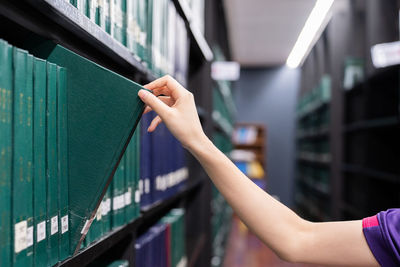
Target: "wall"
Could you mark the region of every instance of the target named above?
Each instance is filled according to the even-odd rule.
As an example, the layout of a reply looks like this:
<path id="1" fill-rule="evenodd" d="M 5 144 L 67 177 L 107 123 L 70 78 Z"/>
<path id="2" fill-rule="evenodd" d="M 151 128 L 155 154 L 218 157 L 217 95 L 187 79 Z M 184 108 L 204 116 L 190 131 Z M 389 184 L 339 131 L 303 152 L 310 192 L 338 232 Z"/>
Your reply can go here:
<path id="1" fill-rule="evenodd" d="M 279 197 L 284 204 L 293 206 L 295 150 L 295 109 L 297 101 L 298 88 L 300 83 L 300 73 L 298 69 L 294 70 L 283 67 L 277 68 L 247 69 L 241 69 L 241 79 L 235 83 L 234 92 L 235 99 L 238 110 L 236 117 L 236 122 L 253 122 L 262 123 L 267 126 L 267 145 L 266 158 L 268 173 L 268 192 Z"/>

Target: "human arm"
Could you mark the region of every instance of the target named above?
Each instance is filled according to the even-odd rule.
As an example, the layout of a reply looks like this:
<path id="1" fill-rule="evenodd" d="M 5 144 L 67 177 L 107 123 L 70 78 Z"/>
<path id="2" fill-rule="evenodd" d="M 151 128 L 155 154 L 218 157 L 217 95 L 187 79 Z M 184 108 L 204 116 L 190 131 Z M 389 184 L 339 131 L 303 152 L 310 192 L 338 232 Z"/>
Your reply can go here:
<path id="1" fill-rule="evenodd" d="M 193 95 L 168 75 L 144 86 L 148 89 L 152 90 L 154 94 L 142 91 L 138 94 L 148 106 L 147 111 L 153 109 L 159 116 L 155 118 L 149 127 L 149 131 L 153 131 L 162 120 L 170 130 L 197 159 L 201 164 L 215 185 L 238 215 L 255 234 L 282 258 L 289 261 L 333 265 L 360 266 L 379 266 L 371 252 L 363 235 L 361 221 L 318 223 L 312 223 L 302 219 L 292 211 L 255 185 L 221 152 L 216 148 L 203 132 L 195 107 Z M 155 97 L 161 94 L 165 96 Z"/>

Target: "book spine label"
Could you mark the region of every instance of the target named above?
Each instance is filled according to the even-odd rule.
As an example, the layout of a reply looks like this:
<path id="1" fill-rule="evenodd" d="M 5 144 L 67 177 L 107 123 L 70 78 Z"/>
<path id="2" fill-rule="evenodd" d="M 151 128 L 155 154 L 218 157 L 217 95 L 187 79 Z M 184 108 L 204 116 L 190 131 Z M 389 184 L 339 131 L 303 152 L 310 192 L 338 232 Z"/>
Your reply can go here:
<path id="1" fill-rule="evenodd" d="M 57 132 L 58 158 L 59 198 L 59 208 L 60 212 L 59 221 L 60 230 L 59 228 L 60 241 L 59 260 L 61 261 L 65 259 L 70 255 L 69 250 L 69 220 L 68 197 L 68 155 L 67 132 L 67 69 L 58 66 L 57 71 Z"/>
<path id="2" fill-rule="evenodd" d="M 28 266 L 32 265 L 33 247 L 33 187 L 32 183 L 33 169 L 32 171 L 33 155 L 32 148 L 33 131 L 32 127 L 33 121 L 32 115 L 33 111 L 33 74 L 33 58 L 25 51 L 14 48 L 14 86 L 15 90 L 14 95 L 14 133 L 13 174 L 12 188 L 13 198 L 13 208 L 14 252 L 13 263 L 17 266 Z"/>
<path id="3" fill-rule="evenodd" d="M 47 225 L 48 247 L 47 246 L 48 254 L 48 264 L 53 265 L 57 263 L 59 258 L 59 222 L 58 187 L 58 172 L 57 163 L 58 165 L 57 154 L 57 65 L 47 62 L 47 110 L 46 149 L 47 188 Z"/>
<path id="4" fill-rule="evenodd" d="M 35 266 L 43 266 L 47 265 L 46 222 L 46 161 L 46 108 L 46 61 L 34 58 L 34 79 L 33 77 L 34 84 L 33 94 L 34 104 L 34 137 L 33 141 L 34 147 L 33 153 L 34 165 L 34 182 L 33 186 L 34 190 L 34 208 L 34 221 L 35 225 L 34 230 L 34 262 Z"/>
<path id="5" fill-rule="evenodd" d="M 13 88 L 12 51 L 12 47 L 2 40 L 0 40 L 0 216 L 1 220 L 0 227 L 0 266 L 7 266 L 11 265 L 11 204 L 11 187 L 12 165 L 12 100 Z"/>

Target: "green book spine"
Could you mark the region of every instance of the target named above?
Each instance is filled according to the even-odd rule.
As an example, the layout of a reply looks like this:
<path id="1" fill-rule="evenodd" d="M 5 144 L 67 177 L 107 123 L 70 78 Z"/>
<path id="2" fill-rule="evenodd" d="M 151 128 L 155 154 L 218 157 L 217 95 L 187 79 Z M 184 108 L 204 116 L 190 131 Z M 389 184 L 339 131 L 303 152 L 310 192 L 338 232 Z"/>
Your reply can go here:
<path id="1" fill-rule="evenodd" d="M 106 235 L 110 230 L 111 224 L 110 220 L 111 204 L 111 194 L 112 186 L 110 185 L 107 190 L 104 196 L 102 203 L 102 215 L 101 222 L 102 228 L 101 230 L 102 236 Z"/>
<path id="2" fill-rule="evenodd" d="M 14 238 L 13 266 L 31 266 L 33 262 L 33 202 L 33 185 L 32 178 L 33 174 L 32 165 L 33 151 L 32 153 L 33 133 L 32 124 L 33 102 L 32 104 L 33 92 L 33 58 L 25 51 L 14 48 L 14 120 L 14 126 L 13 177 L 12 186 L 13 198 L 12 203 Z"/>
<path id="3" fill-rule="evenodd" d="M 71 0 L 69 1 L 73 6 L 77 7 L 77 0 Z"/>
<path id="4" fill-rule="evenodd" d="M 66 69 L 58 66 L 57 71 L 57 143 L 58 160 L 59 194 L 59 206 L 60 214 L 59 221 L 60 229 L 59 233 L 60 237 L 59 261 L 66 259 L 70 255 L 69 250 L 69 230 L 68 185 L 68 155 L 67 132 L 67 78 Z"/>
<path id="5" fill-rule="evenodd" d="M 145 19 L 146 19 L 146 34 L 147 34 L 145 51 L 145 60 L 150 70 L 153 70 L 153 64 L 152 60 L 153 54 L 152 48 L 153 38 L 153 0 L 143 0 L 141 1 L 146 3 L 145 8 L 147 15 Z"/>
<path id="6" fill-rule="evenodd" d="M 34 105 L 33 103 L 34 113 L 33 125 L 34 133 L 33 141 L 34 147 L 33 153 L 34 165 L 34 182 L 33 186 L 34 190 L 34 200 L 33 204 L 34 212 L 34 221 L 35 225 L 34 232 L 34 266 L 46 266 L 47 264 L 46 222 L 46 157 L 46 78 L 46 62 L 43 60 L 35 58 L 34 60 L 33 79 L 34 83 L 33 94 Z"/>
<path id="7" fill-rule="evenodd" d="M 48 264 L 53 265 L 57 263 L 59 258 L 59 227 L 58 188 L 58 170 L 57 166 L 58 162 L 57 157 L 57 85 L 57 65 L 47 62 L 47 110 L 46 149 L 47 155 L 46 159 L 47 177 L 47 225 L 48 247 L 47 246 L 48 254 Z"/>
<path id="8" fill-rule="evenodd" d="M 112 227 L 113 229 L 123 225 L 125 221 L 124 206 L 125 205 L 124 198 L 125 194 L 124 189 L 124 183 L 125 177 L 124 173 L 125 165 L 125 156 L 123 156 L 119 164 L 114 176 L 112 183 L 112 194 L 113 192 L 112 201 Z"/>
<path id="9" fill-rule="evenodd" d="M 92 21 L 95 23 L 96 23 L 96 14 L 97 4 L 97 0 L 87 0 L 87 15 L 90 19 Z"/>
<path id="10" fill-rule="evenodd" d="M 0 40 L 0 222 L 0 266 L 11 266 L 11 187 L 12 165 L 12 94 L 13 90 L 12 47 L 2 40 Z"/>
<path id="11" fill-rule="evenodd" d="M 112 27 L 111 32 L 112 36 L 118 41 L 125 46 L 126 46 L 126 0 L 111 0 L 111 22 L 112 20 L 111 27 Z"/>
<path id="12" fill-rule="evenodd" d="M 138 49 L 139 57 L 144 61 L 146 61 L 147 55 L 146 56 L 147 38 L 148 34 L 147 33 L 148 28 L 147 27 L 148 16 L 147 11 L 147 0 L 135 0 L 137 3 L 137 9 L 138 29 L 138 37 L 137 35 Z"/>
<path id="13" fill-rule="evenodd" d="M 133 161 L 132 163 L 133 155 L 134 139 L 132 138 L 126 150 L 125 155 L 125 195 L 124 199 L 125 203 L 125 212 L 126 222 L 130 222 L 131 221 L 136 217 L 135 211 L 134 198 L 133 200 L 134 194 L 134 182 Z"/>
<path id="14" fill-rule="evenodd" d="M 104 0 L 104 8 L 103 13 L 104 11 L 104 30 L 108 33 L 110 34 L 111 32 L 111 1 L 113 0 Z"/>
<path id="15" fill-rule="evenodd" d="M 102 28 L 104 28 L 104 10 L 104 0 L 96 0 L 95 15 L 95 23 Z"/>
<path id="16" fill-rule="evenodd" d="M 128 50 L 132 53 L 137 55 L 136 30 L 137 26 L 136 13 L 136 7 L 135 5 L 137 1 L 135 0 L 127 0 L 126 5 L 126 42 Z"/>

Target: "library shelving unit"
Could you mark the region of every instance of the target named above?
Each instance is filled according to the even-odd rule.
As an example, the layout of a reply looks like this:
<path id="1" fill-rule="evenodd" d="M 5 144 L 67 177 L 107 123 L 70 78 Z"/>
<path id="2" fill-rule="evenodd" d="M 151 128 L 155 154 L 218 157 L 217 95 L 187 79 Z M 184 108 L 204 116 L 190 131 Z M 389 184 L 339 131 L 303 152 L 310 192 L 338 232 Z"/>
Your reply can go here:
<path id="1" fill-rule="evenodd" d="M 399 65 L 376 70 L 372 64 L 370 48 L 376 44 L 399 40 L 398 15 L 399 1 L 392 0 L 383 2 L 369 1 L 345 1 L 349 4 L 335 13 L 301 68 L 301 86 L 299 103 L 303 104 L 304 96 L 313 94 L 312 89 L 316 87 L 325 75 L 329 75 L 331 80 L 330 98 L 325 107 L 329 109 L 324 127 L 315 127 L 311 130 L 303 130 L 310 125 L 318 125 L 319 121 L 317 117 L 321 117 L 323 108 L 320 104 L 309 104 L 310 108 L 298 114 L 297 125 L 297 151 L 307 149 L 320 140 L 329 140 L 329 157 L 318 159 L 312 154 L 301 155 L 297 160 L 297 186 L 295 196 L 296 209 L 306 218 L 318 221 L 348 219 L 359 219 L 390 208 L 400 206 L 400 171 L 398 162 L 400 162 L 399 117 Z M 351 73 L 352 82 L 348 84 L 346 78 L 347 71 L 346 64 L 351 61 L 357 63 L 358 73 Z M 321 186 L 321 168 L 328 170 L 322 177 L 328 177 Z M 313 167 L 311 170 L 302 168 L 306 164 Z M 305 122 L 309 116 L 309 125 Z M 307 98 L 305 102 L 313 102 Z"/>
<path id="2" fill-rule="evenodd" d="M 49 39 L 102 66 L 138 83 L 146 83 L 156 78 L 148 68 L 132 53 L 74 7 L 67 0 L 28 0 L 24 1 L 0 1 L 0 38 L 17 47 L 24 47 L 25 41 L 40 38 Z M 185 208 L 185 234 L 187 262 L 187 266 L 210 266 L 213 253 L 212 248 L 213 241 L 212 232 L 212 188 L 207 176 L 195 159 L 188 155 L 189 179 L 172 197 L 154 204 L 141 210 L 139 217 L 133 221 L 119 228 L 115 229 L 80 251 L 75 255 L 57 264 L 57 266 L 90 266 L 96 260 L 104 258 L 129 260 L 130 266 L 135 266 L 135 241 L 137 236 L 146 231 L 173 208 L 180 207 Z M 203 33 L 197 26 L 185 0 L 171 0 L 174 4 L 177 12 L 183 19 L 188 33 L 189 51 L 188 89 L 193 92 L 202 124 L 207 135 L 212 137 L 214 132 L 218 131 L 212 116 L 213 106 L 212 82 L 210 76 L 213 53 L 209 45 L 220 44 L 225 54 L 229 57 L 229 49 L 227 41 L 225 19 L 221 1 L 205 0 L 205 28 Z"/>

